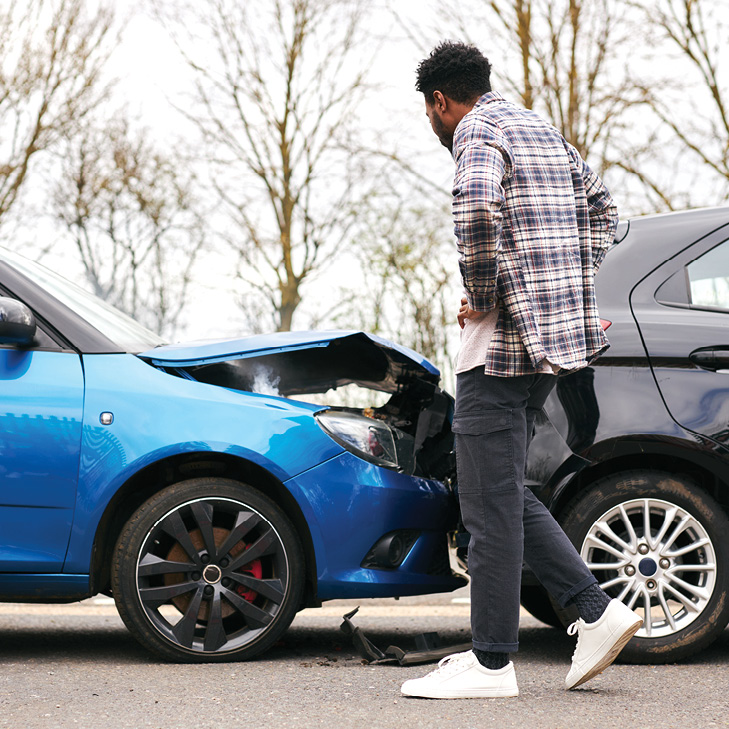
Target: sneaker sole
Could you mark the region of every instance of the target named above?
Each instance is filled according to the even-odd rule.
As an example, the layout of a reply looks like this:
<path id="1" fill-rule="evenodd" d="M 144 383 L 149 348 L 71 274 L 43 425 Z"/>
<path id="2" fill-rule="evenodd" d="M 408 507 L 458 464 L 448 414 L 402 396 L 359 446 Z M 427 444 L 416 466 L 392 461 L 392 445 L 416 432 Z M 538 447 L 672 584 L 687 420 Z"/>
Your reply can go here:
<path id="1" fill-rule="evenodd" d="M 517 697 L 519 693 L 518 689 L 513 689 L 471 690 L 463 690 L 462 691 L 434 692 L 430 693 L 424 691 L 418 694 L 401 692 L 403 696 L 418 698 L 441 699 L 464 699 L 503 698 Z"/>
<path id="2" fill-rule="evenodd" d="M 601 673 L 612 664 L 625 646 L 640 628 L 643 624 L 643 620 L 639 620 L 630 626 L 625 631 L 601 660 L 583 676 L 574 683 L 566 687 L 570 690 L 585 683 Z"/>

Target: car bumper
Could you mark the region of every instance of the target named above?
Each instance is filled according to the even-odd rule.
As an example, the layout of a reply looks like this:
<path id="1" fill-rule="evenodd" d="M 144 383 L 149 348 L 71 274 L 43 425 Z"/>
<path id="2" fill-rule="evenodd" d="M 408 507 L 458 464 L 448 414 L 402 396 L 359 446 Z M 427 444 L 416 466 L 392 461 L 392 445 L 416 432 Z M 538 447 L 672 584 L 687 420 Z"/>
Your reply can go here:
<path id="1" fill-rule="evenodd" d="M 348 453 L 342 454 L 285 482 L 301 507 L 310 529 L 317 568 L 317 596 L 319 600 L 412 595 L 451 591 L 465 585 L 465 578 L 452 573 L 448 561 L 447 532 L 455 527 L 458 509 L 455 497 L 445 485 L 438 481 L 414 477 L 370 464 Z M 412 541 L 403 560 L 395 567 L 372 568 L 363 565 L 375 544 L 385 536 L 394 532 L 407 532 Z"/>

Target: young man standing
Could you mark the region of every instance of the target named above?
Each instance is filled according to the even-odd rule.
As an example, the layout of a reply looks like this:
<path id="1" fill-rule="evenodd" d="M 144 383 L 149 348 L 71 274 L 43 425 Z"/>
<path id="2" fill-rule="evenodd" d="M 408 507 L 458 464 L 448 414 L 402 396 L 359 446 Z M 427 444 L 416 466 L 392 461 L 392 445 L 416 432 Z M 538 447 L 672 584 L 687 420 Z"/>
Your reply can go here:
<path id="1" fill-rule="evenodd" d="M 468 552 L 473 650 L 449 657 L 424 678 L 407 681 L 401 689 L 404 695 L 437 698 L 476 698 L 519 695 L 510 653 L 518 649 L 519 602 L 522 561 L 526 561 L 546 589 L 563 605 L 576 604 L 580 617 L 569 631 L 578 633 L 578 642 L 565 685 L 570 690 L 606 669 L 642 624 L 641 618 L 619 601 L 608 598 L 552 516 L 523 483 L 526 458 L 536 416 L 560 374 L 583 368 L 610 346 L 599 322 L 593 277 L 613 239 L 618 218 L 615 205 L 603 183 L 559 132 L 533 112 L 508 102 L 490 88 L 490 62 L 474 46 L 444 42 L 418 65 L 416 89 L 423 93 L 432 129 L 454 158 L 453 212 L 464 295 L 458 317 L 463 334 L 457 366 L 456 407 L 454 421 L 460 504 L 463 522 L 471 537 Z"/>

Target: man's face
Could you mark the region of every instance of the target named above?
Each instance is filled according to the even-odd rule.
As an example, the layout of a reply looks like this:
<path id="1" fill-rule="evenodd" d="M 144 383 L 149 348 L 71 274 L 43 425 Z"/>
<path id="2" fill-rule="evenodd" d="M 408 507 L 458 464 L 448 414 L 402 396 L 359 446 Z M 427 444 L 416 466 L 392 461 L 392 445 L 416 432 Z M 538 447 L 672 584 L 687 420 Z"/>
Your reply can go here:
<path id="1" fill-rule="evenodd" d="M 452 154 L 453 142 L 453 138 L 454 130 L 449 130 L 443 120 L 438 110 L 434 104 L 430 105 L 426 99 L 426 114 L 430 122 L 431 127 L 443 146 L 447 148 Z"/>

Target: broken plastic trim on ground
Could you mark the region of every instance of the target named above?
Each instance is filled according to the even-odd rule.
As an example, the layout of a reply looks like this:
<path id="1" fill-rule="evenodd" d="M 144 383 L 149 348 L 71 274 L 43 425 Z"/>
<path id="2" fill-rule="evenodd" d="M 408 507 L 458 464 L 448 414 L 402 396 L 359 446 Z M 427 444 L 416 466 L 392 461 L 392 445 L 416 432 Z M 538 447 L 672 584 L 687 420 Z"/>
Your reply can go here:
<path id="1" fill-rule="evenodd" d="M 452 654 L 471 650 L 472 646 L 471 642 L 463 644 L 442 646 L 437 632 L 422 633 L 415 636 L 415 650 L 408 651 L 396 646 L 390 646 L 383 651 L 370 641 L 359 627 L 355 626 L 352 619 L 358 611 L 359 607 L 344 615 L 340 630 L 346 635 L 351 637 L 354 647 L 362 658 L 369 664 L 380 664 L 397 662 L 402 666 L 433 662 L 437 662 L 443 658 Z"/>

